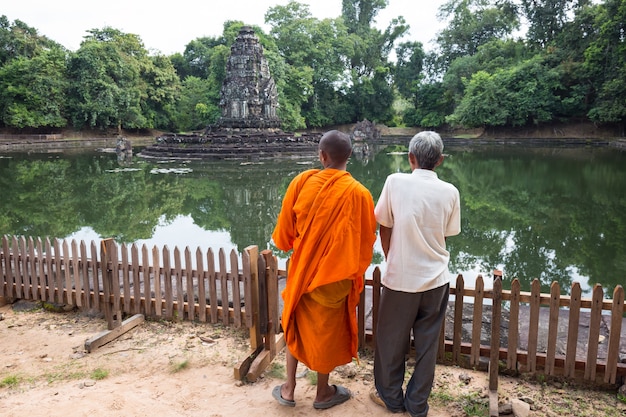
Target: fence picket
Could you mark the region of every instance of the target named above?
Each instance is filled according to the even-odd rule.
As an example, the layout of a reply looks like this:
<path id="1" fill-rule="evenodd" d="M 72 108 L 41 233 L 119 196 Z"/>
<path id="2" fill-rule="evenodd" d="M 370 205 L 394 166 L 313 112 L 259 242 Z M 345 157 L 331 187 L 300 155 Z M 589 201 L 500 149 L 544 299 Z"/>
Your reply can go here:
<path id="1" fill-rule="evenodd" d="M 221 291 L 220 293 L 222 317 L 222 321 L 224 325 L 228 326 L 229 322 L 229 304 L 227 275 L 226 260 L 224 248 L 220 248 L 219 252 L 219 270 L 218 275 L 221 286 L 220 287 Z"/>
<path id="2" fill-rule="evenodd" d="M 592 302 L 587 349 L 587 357 L 584 378 L 588 380 L 594 381 L 596 377 L 596 370 L 598 346 L 600 330 L 603 296 L 603 292 L 602 287 L 597 283 L 592 290 Z"/>
<path id="3" fill-rule="evenodd" d="M 37 263 L 38 280 L 40 287 L 39 293 L 42 301 L 47 301 L 47 287 L 45 277 L 46 273 L 44 267 L 45 264 L 44 259 L 44 254 L 42 248 L 42 241 L 40 237 L 37 237 L 36 241 Z"/>
<path id="4" fill-rule="evenodd" d="M 102 280 L 100 273 L 103 269 L 103 265 L 98 263 L 98 251 L 96 243 L 93 241 L 91 241 L 90 249 L 91 251 L 91 263 L 92 287 L 94 292 L 94 296 L 92 305 L 95 310 L 100 310 L 100 296 L 101 286 L 100 284 Z"/>
<path id="5" fill-rule="evenodd" d="M 14 275 L 15 289 L 16 298 L 23 298 L 23 281 L 21 264 L 20 255 L 20 249 L 17 237 L 13 237 L 13 242 L 12 246 L 14 254 L 13 257 L 13 263 L 15 271 Z"/>
<path id="6" fill-rule="evenodd" d="M 163 275 L 165 307 L 165 317 L 169 319 L 173 318 L 173 301 L 172 278 L 172 271 L 170 265 L 170 253 L 166 244 L 162 250 L 163 270 Z"/>
<path id="7" fill-rule="evenodd" d="M 211 323 L 217 323 L 218 319 L 218 307 L 217 296 L 216 281 L 217 277 L 215 269 L 215 260 L 213 252 L 210 247 L 207 253 L 207 265 L 208 279 L 209 289 L 210 311 Z"/>
<path id="8" fill-rule="evenodd" d="M 230 254 L 230 267 L 231 271 L 232 291 L 233 309 L 234 327 L 238 328 L 241 327 L 242 322 L 241 311 L 241 301 L 239 271 L 238 260 L 238 256 L 237 252 L 233 249 Z M 277 324 L 278 320 L 273 322 Z"/>
<path id="9" fill-rule="evenodd" d="M 203 267 L 203 254 L 199 247 L 196 251 L 196 269 L 197 273 L 198 295 L 198 299 L 199 309 L 198 313 L 199 317 L 199 321 L 203 322 L 207 322 L 206 305 L 206 289 L 205 282 L 206 274 Z"/>
<path id="10" fill-rule="evenodd" d="M 13 269 L 12 265 L 11 252 L 9 248 L 9 244 L 7 236 L 3 236 L 2 242 L 3 258 L 3 262 L 2 266 L 3 272 L 3 276 L 6 277 L 4 281 L 0 287 L 0 296 L 14 298 L 13 289 L 13 285 L 14 279 L 12 269 Z"/>
<path id="11" fill-rule="evenodd" d="M 620 339 L 622 323 L 622 318 L 624 311 L 624 288 L 618 285 L 614 290 L 613 295 L 613 307 L 611 313 L 611 321 L 608 346 L 609 346 L 607 357 L 607 367 L 605 371 L 604 382 L 606 383 L 615 384 L 617 377 L 617 364 L 619 357 L 620 343 Z"/>
<path id="12" fill-rule="evenodd" d="M 46 276 L 46 280 L 48 287 L 48 293 L 49 295 L 48 300 L 51 302 L 55 302 L 56 298 L 55 290 L 56 286 L 56 272 L 53 270 L 55 263 L 52 256 L 51 241 L 47 236 L 45 241 L 46 263 L 46 270 L 47 274 Z"/>
<path id="13" fill-rule="evenodd" d="M 78 266 L 78 249 L 76 240 L 72 238 L 71 245 L 71 252 L 72 254 L 71 261 L 68 257 L 68 263 L 67 268 L 71 270 L 73 279 L 73 283 L 75 291 L 74 299 L 74 303 L 77 307 L 82 308 L 82 281 L 80 275 L 80 270 Z"/>
<path id="14" fill-rule="evenodd" d="M 578 328 L 580 319 L 581 297 L 582 291 L 579 283 L 575 282 L 572 287 L 570 294 L 569 316 L 568 327 L 568 332 L 566 353 L 564 369 L 564 376 L 569 377 L 575 377 L 575 366 L 577 357 L 578 333 Z"/>
<path id="15" fill-rule="evenodd" d="M 177 304 L 177 312 L 178 320 L 183 320 L 185 316 L 185 299 L 182 269 L 181 256 L 179 248 L 175 246 L 174 251 L 174 263 L 175 267 L 174 278 L 176 294 Z"/>
<path id="16" fill-rule="evenodd" d="M 464 283 L 463 276 L 459 274 L 456 279 L 455 292 L 454 314 L 453 337 L 452 359 L 454 363 L 459 363 L 461 356 L 462 329 L 463 309 L 464 287 Z"/>
<path id="17" fill-rule="evenodd" d="M 83 300 L 83 304 L 84 308 L 88 309 L 91 307 L 90 298 L 89 271 L 87 265 L 87 248 L 85 243 L 82 239 L 79 246 L 80 254 L 80 260 L 77 261 L 76 268 L 80 268 L 82 278 Z M 98 292 L 94 291 L 95 295 Z"/>
<path id="18" fill-rule="evenodd" d="M 535 278 L 531 285 L 530 313 L 529 324 L 528 345 L 527 349 L 528 353 L 527 366 L 529 372 L 533 373 L 536 371 L 537 359 L 537 354 L 539 323 L 539 319 L 541 296 L 541 290 L 539 280 Z"/>
<path id="19" fill-rule="evenodd" d="M 72 294 L 73 286 L 70 267 L 69 264 L 70 254 L 68 244 L 65 238 L 62 242 L 62 251 L 63 249 L 61 268 L 64 272 L 65 281 L 64 296 L 64 302 L 69 305 L 75 304 L 74 298 Z"/>
<path id="20" fill-rule="evenodd" d="M 510 296 L 509 319 L 508 344 L 507 347 L 507 368 L 511 370 L 518 370 L 518 363 L 517 352 L 519 344 L 519 311 L 521 286 L 519 281 L 516 277 L 511 284 Z"/>
<path id="21" fill-rule="evenodd" d="M 37 268 L 37 263 L 35 255 L 35 246 L 33 238 L 29 236 L 28 243 L 28 266 L 30 274 L 29 276 L 29 280 L 31 284 L 31 289 L 32 299 L 40 299 L 40 290 L 41 286 L 39 280 L 40 273 L 39 275 Z"/>
<path id="22" fill-rule="evenodd" d="M 556 346 L 558 331 L 559 310 L 560 300 L 560 285 L 555 281 L 551 284 L 550 311 L 548 329 L 548 340 L 546 357 L 545 372 L 548 375 L 554 375 L 555 371 L 555 364 Z"/>
<path id="23" fill-rule="evenodd" d="M 151 271 L 149 261 L 149 251 L 147 246 L 144 242 L 141 249 L 142 257 L 142 264 L 141 273 L 143 284 L 144 309 L 144 313 L 148 316 L 152 316 L 156 315 L 156 308 L 154 308 L 152 304 L 153 294 L 153 287 L 151 279 Z"/>
<path id="24" fill-rule="evenodd" d="M 482 275 L 479 274 L 476 279 L 475 283 L 475 287 L 473 308 L 472 329 L 471 349 L 470 356 L 470 366 L 477 366 L 480 361 L 480 351 L 482 327 L 483 308 L 484 286 L 484 281 Z"/>
<path id="25" fill-rule="evenodd" d="M 188 320 L 194 321 L 196 318 L 195 306 L 196 304 L 196 298 L 194 286 L 194 279 L 191 258 L 191 252 L 189 248 L 190 247 L 186 247 L 184 252 L 185 264 L 186 290 L 186 300 Z"/>
<path id="26" fill-rule="evenodd" d="M 130 269 L 132 281 L 132 291 L 133 295 L 132 304 L 132 312 L 135 314 L 141 314 L 141 288 L 140 271 L 139 254 L 137 246 L 133 243 L 131 246 L 131 262 Z"/>
<path id="27" fill-rule="evenodd" d="M 157 317 L 161 317 L 163 313 L 162 293 L 161 278 L 161 271 L 159 253 L 159 251 L 155 244 L 152 251 L 153 263 L 154 289 L 155 295 L 155 310 Z"/>

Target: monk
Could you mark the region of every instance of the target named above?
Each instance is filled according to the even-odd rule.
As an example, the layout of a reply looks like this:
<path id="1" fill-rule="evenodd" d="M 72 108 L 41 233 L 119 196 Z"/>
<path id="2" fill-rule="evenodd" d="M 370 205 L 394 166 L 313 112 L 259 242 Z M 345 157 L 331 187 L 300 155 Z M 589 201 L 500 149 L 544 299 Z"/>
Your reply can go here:
<path id="1" fill-rule="evenodd" d="M 326 409 L 347 401 L 352 395 L 345 387 L 329 384 L 329 374 L 337 366 L 349 363 L 357 356 L 358 340 L 356 310 L 364 284 L 363 275 L 371 262 L 376 234 L 373 199 L 369 191 L 346 171 L 352 148 L 349 135 L 333 129 L 323 135 L 319 143 L 319 159 L 324 169 L 312 169 L 301 173 L 292 180 L 283 199 L 282 206 L 272 238 L 276 246 L 283 251 L 293 250 L 290 261 L 286 286 L 282 293 L 284 304 L 281 321 L 287 348 L 286 355 L 287 381 L 273 389 L 272 395 L 282 405 L 295 407 L 296 368 L 299 361 L 318 374 L 316 395 L 313 405 L 315 409 Z"/>

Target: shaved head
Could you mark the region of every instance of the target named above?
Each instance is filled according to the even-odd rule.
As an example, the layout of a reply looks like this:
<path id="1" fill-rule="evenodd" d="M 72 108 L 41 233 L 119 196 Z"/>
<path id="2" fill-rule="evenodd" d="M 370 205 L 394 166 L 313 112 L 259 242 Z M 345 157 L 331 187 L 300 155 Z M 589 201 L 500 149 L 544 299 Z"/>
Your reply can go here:
<path id="1" fill-rule="evenodd" d="M 334 129 L 325 133 L 320 140 L 319 145 L 319 150 L 323 151 L 331 160 L 333 163 L 340 164 L 347 162 L 352 152 L 352 148 L 350 136 L 347 134 Z"/>

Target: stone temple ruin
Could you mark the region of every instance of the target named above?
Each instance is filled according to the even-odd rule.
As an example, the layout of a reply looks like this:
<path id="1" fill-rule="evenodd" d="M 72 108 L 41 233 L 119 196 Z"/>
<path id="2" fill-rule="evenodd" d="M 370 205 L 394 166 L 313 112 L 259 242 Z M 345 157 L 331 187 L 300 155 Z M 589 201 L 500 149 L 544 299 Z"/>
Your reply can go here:
<path id="1" fill-rule="evenodd" d="M 222 86 L 220 100 L 221 116 L 215 125 L 208 126 L 202 134 L 165 134 L 156 138 L 156 144 L 146 147 L 139 155 L 144 157 L 198 159 L 253 158 L 270 157 L 305 153 L 309 154 L 317 150 L 320 135 L 306 136 L 296 136 L 292 133 L 283 132 L 280 128 L 281 122 L 277 114 L 278 102 L 276 85 L 270 73 L 268 64 L 263 52 L 263 48 L 251 27 L 245 25 L 240 31 L 235 42 L 231 47 L 231 54 L 227 62 L 226 76 Z"/>

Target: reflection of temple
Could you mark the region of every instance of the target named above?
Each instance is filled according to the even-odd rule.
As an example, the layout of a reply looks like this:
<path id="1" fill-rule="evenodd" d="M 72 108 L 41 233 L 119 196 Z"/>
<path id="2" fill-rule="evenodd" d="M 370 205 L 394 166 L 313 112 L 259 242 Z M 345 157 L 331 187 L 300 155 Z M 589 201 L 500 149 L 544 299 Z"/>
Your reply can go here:
<path id="1" fill-rule="evenodd" d="M 202 134 L 165 134 L 158 137 L 155 144 L 144 148 L 139 155 L 143 157 L 186 159 L 208 159 L 241 158 L 252 159 L 316 153 L 320 135 L 296 135 L 280 130 L 281 121 L 277 114 L 278 102 L 277 90 L 261 45 L 252 28 L 243 25 L 231 49 L 231 54 L 227 62 L 226 75 L 221 89 L 220 106 L 223 112 L 216 124 L 208 127 Z"/>
<path id="2" fill-rule="evenodd" d="M 268 63 L 263 54 L 263 49 L 253 31 L 249 26 L 242 27 L 236 40 L 232 47 L 226 70 L 227 74 L 221 90 L 220 106 L 222 110 L 222 116 L 217 123 L 218 127 L 229 128 L 235 127 L 250 128 L 261 128 L 280 127 L 280 121 L 276 113 L 278 102 L 276 86 L 274 81 L 270 74 Z"/>

